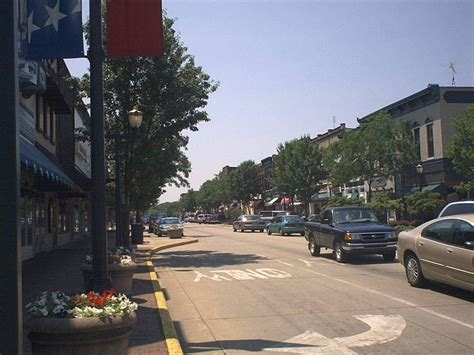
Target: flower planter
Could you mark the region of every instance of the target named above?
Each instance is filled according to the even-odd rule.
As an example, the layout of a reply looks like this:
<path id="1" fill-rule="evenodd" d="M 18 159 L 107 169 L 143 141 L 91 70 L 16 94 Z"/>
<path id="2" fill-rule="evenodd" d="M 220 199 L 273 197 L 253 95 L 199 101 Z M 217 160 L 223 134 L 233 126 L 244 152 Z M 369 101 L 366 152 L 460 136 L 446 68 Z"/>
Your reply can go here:
<path id="1" fill-rule="evenodd" d="M 25 324 L 29 332 L 28 337 L 31 342 L 33 354 L 70 354 L 74 355 L 85 354 L 90 355 L 121 354 L 125 355 L 128 351 L 128 339 L 131 332 L 131 327 L 136 321 L 136 314 L 133 312 L 122 317 L 93 318 L 54 318 L 50 317 L 40 318 L 33 318 L 26 320 Z"/>
<path id="2" fill-rule="evenodd" d="M 108 264 L 109 275 L 111 279 L 112 287 L 118 295 L 121 293 L 127 295 L 132 295 L 132 286 L 133 276 L 137 266 L 134 262 L 129 262 L 131 263 L 125 265 L 119 264 Z M 82 264 L 81 268 L 83 275 L 86 289 L 90 289 L 89 285 L 93 275 L 92 270 L 92 264 Z"/>

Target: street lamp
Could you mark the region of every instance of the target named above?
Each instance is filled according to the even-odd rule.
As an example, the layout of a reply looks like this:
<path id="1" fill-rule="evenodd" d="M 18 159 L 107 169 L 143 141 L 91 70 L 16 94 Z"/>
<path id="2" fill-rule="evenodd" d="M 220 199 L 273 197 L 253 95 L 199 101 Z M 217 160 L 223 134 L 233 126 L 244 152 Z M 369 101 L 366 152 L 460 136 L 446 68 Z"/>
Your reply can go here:
<path id="1" fill-rule="evenodd" d="M 420 163 L 416 165 L 416 170 L 418 174 L 419 182 L 419 190 L 421 193 L 422 189 L 422 182 L 423 166 L 421 162 Z"/>
<path id="2" fill-rule="evenodd" d="M 125 203 L 125 198 L 122 189 L 122 176 L 120 166 L 120 159 L 121 141 L 130 137 L 131 136 L 123 133 L 116 133 L 109 136 L 115 140 L 115 174 L 116 194 L 115 198 L 116 216 L 116 245 L 119 245 L 129 247 L 128 232 L 126 237 L 124 231 L 128 223 L 128 216 L 124 217 L 123 214 L 123 207 Z M 128 121 L 130 126 L 133 130 L 132 135 L 138 130 L 142 123 L 143 118 L 143 114 L 135 105 L 134 109 L 128 112 Z"/>

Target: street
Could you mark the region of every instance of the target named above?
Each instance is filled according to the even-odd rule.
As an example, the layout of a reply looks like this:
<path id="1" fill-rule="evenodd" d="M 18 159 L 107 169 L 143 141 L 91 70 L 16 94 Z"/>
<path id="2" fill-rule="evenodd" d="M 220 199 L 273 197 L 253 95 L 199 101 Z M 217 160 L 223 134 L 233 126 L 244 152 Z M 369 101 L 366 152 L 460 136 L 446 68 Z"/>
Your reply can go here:
<path id="1" fill-rule="evenodd" d="M 268 236 L 264 233 L 233 232 L 231 226 L 186 224 L 184 235 L 197 237 L 200 242 L 159 253 L 152 259 L 166 296 L 169 310 L 185 352 L 237 353 L 262 351 L 268 353 L 319 353 L 342 354 L 365 353 L 436 354 L 472 354 L 474 350 L 474 310 L 472 293 L 444 285 L 431 284 L 425 289 L 411 288 L 406 280 L 404 269 L 398 262 L 384 262 L 381 256 L 363 256 L 344 264 L 335 263 L 329 252 L 322 250 L 322 257 L 310 257 L 304 236 Z"/>

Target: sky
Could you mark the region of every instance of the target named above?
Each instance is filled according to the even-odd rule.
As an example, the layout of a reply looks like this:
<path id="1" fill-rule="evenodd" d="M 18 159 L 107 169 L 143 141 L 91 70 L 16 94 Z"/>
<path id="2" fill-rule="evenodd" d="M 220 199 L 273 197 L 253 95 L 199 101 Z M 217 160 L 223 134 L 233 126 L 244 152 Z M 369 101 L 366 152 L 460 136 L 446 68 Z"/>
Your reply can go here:
<path id="1" fill-rule="evenodd" d="M 198 132 L 190 132 L 187 155 L 193 165 L 189 179 L 190 187 L 197 191 L 204 181 L 213 177 L 226 165 L 235 166 L 248 159 L 258 162 L 262 159 L 276 153 L 277 144 L 306 135 L 315 136 L 333 128 L 333 116 L 337 125 L 344 122 L 349 127 L 357 127 L 357 119 L 425 88 L 428 84 L 451 85 L 450 62 L 454 62 L 456 70 L 456 86 L 474 86 L 474 2 L 454 0 L 399 1 L 395 0 L 349 1 L 258 0 L 248 1 L 224 0 L 215 1 L 185 0 L 162 0 L 168 16 L 177 19 L 175 27 L 190 54 L 194 55 L 196 61 L 220 86 L 210 97 L 206 108 L 211 122 L 200 123 Z M 83 59 L 67 60 L 72 75 L 81 75 L 87 71 L 88 62 Z M 187 188 L 166 187 L 167 192 L 160 198 L 160 202 L 175 201 Z M 88 0 L 83 0 L 84 22 L 88 14 Z"/>

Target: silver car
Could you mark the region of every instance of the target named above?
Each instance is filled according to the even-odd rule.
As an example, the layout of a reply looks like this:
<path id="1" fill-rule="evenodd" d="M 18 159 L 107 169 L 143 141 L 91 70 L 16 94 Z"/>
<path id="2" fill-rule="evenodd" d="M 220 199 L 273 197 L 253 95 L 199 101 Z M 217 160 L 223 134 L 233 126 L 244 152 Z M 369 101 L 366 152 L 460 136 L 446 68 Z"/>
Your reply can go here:
<path id="1" fill-rule="evenodd" d="M 266 222 L 256 215 L 240 215 L 233 223 L 233 230 L 235 233 L 238 229 L 242 232 L 246 231 L 244 230 L 249 230 L 253 232 L 256 230 L 263 232 L 265 228 Z"/>
<path id="2" fill-rule="evenodd" d="M 423 286 L 427 279 L 441 282 L 462 288 L 467 290 L 474 291 L 474 214 L 464 214 L 434 219 L 412 230 L 400 233 L 398 237 L 398 257 L 401 263 L 405 266 L 407 279 L 412 286 L 419 287 Z"/>

